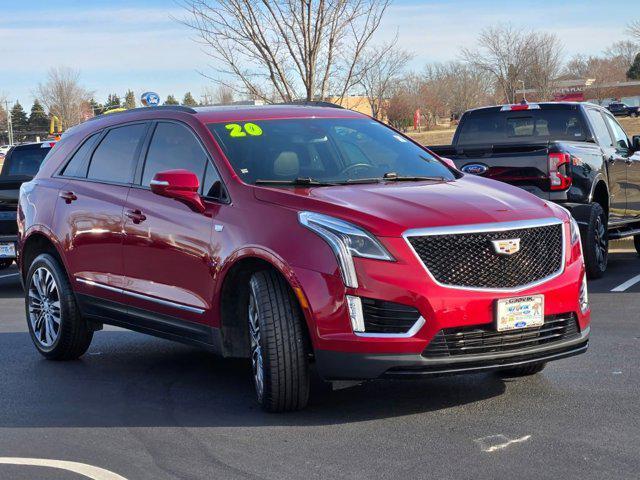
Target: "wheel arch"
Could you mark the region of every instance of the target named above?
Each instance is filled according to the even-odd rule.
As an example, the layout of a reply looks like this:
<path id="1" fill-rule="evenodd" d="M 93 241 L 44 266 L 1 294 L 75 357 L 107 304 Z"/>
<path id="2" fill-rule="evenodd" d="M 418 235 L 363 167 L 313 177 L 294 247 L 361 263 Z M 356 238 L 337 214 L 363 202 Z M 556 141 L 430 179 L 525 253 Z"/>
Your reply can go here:
<path id="1" fill-rule="evenodd" d="M 21 277 L 24 282 L 25 276 L 33 260 L 41 253 L 49 253 L 58 261 L 68 276 L 68 271 L 59 243 L 53 234 L 49 230 L 44 227 L 33 227 L 23 238 L 20 243 L 19 264 L 21 271 Z"/>
<path id="2" fill-rule="evenodd" d="M 608 219 L 609 213 L 609 200 L 610 200 L 608 187 L 606 181 L 600 176 L 596 178 L 593 184 L 592 191 L 590 195 L 590 201 L 600 204 Z"/>
<path id="3" fill-rule="evenodd" d="M 216 297 L 218 301 L 216 307 L 219 314 L 219 325 L 221 337 L 222 356 L 248 358 L 249 350 L 248 325 L 244 309 L 248 303 L 249 287 L 249 280 L 254 273 L 265 270 L 272 270 L 279 274 L 287 283 L 293 300 L 298 307 L 305 321 L 303 325 L 310 352 L 312 348 L 309 320 L 310 314 L 307 301 L 303 290 L 293 271 L 284 260 L 274 253 L 260 248 L 248 248 L 233 254 L 225 263 L 217 282 L 219 286 Z"/>

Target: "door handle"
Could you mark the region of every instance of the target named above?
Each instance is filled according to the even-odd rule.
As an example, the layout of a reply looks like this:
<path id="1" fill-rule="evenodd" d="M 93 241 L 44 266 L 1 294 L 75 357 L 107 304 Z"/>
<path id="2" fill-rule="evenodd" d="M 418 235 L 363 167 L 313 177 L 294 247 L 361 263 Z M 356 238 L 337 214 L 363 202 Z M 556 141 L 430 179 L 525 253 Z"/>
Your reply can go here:
<path id="1" fill-rule="evenodd" d="M 132 220 L 134 224 L 138 224 L 146 220 L 146 216 L 139 210 L 138 209 L 134 210 L 127 210 L 125 213 L 126 216 Z"/>
<path id="2" fill-rule="evenodd" d="M 64 192 L 60 192 L 59 195 L 60 198 L 64 199 L 66 204 L 69 204 L 74 201 L 77 200 L 77 196 L 72 192 L 71 191 L 68 191 Z"/>

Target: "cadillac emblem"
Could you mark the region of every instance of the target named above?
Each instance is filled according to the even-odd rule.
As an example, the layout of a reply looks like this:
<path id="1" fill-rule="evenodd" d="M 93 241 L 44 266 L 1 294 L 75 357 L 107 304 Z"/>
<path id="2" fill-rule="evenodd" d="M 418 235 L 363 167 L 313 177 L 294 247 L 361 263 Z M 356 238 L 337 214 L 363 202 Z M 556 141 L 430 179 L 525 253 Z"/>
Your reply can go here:
<path id="1" fill-rule="evenodd" d="M 500 255 L 512 255 L 520 251 L 520 239 L 518 238 L 516 239 L 494 240 L 493 239 L 492 243 L 496 253 Z"/>

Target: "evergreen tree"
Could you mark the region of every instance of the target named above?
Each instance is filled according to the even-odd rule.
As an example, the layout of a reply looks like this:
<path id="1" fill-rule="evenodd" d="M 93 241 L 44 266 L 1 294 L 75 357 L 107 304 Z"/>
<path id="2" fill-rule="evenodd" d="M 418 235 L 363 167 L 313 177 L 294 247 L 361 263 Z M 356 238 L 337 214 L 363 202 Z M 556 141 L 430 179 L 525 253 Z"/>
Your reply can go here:
<path id="1" fill-rule="evenodd" d="M 627 76 L 629 80 L 640 80 L 640 53 L 638 53 L 635 58 L 633 63 L 629 69 L 627 73 Z"/>
<path id="2" fill-rule="evenodd" d="M 121 108 L 121 101 L 120 97 L 116 94 L 115 93 L 113 94 L 109 94 L 107 101 L 105 103 L 104 107 L 105 111 L 108 110 L 116 108 Z"/>
<path id="3" fill-rule="evenodd" d="M 41 103 L 36 99 L 35 99 L 33 104 L 31 110 L 28 120 L 28 130 L 33 133 L 44 133 L 48 131 L 50 121 L 48 116 L 45 111 Z"/>
<path id="4" fill-rule="evenodd" d="M 186 92 L 184 96 L 182 101 L 182 105 L 186 106 L 193 107 L 198 105 L 198 103 L 194 98 L 191 93 L 192 92 Z"/>
<path id="5" fill-rule="evenodd" d="M 103 105 L 96 102 L 94 98 L 90 98 L 89 104 L 92 110 L 94 116 L 95 115 L 99 115 L 103 113 L 105 109 Z"/>
<path id="6" fill-rule="evenodd" d="M 175 98 L 174 96 L 170 94 L 170 95 L 167 96 L 167 98 L 163 104 L 164 105 L 179 105 L 179 103 Z"/>
<path id="7" fill-rule="evenodd" d="M 17 100 L 16 102 L 11 110 L 11 117 L 13 129 L 16 139 L 24 140 L 28 126 L 28 118 L 26 113 L 20 103 Z"/>
<path id="8" fill-rule="evenodd" d="M 127 91 L 124 98 L 124 108 L 131 109 L 136 108 L 136 101 L 134 92 L 131 90 L 127 90 Z"/>

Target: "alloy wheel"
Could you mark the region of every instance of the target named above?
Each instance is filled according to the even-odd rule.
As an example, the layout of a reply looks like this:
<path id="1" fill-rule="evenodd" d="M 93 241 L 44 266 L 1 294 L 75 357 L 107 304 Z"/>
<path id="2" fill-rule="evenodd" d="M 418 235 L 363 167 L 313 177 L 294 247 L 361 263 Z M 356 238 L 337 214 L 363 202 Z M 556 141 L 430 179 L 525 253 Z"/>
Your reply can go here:
<path id="1" fill-rule="evenodd" d="M 262 400 L 264 389 L 264 377 L 263 358 L 261 346 L 261 337 L 259 317 L 259 311 L 256 299 L 253 291 L 251 291 L 249 296 L 248 319 L 249 323 L 250 345 L 250 351 L 253 377 L 258 399 Z"/>
<path id="2" fill-rule="evenodd" d="M 597 264 L 603 271 L 606 266 L 606 262 L 608 249 L 608 244 L 606 228 L 601 215 L 596 219 L 595 232 L 595 245 L 594 245 Z"/>
<path id="3" fill-rule="evenodd" d="M 58 286 L 52 273 L 46 267 L 39 267 L 34 272 L 30 281 L 28 295 L 29 317 L 34 336 L 42 347 L 49 348 L 54 345 L 60 333 L 61 321 L 61 310 L 59 292 Z"/>

